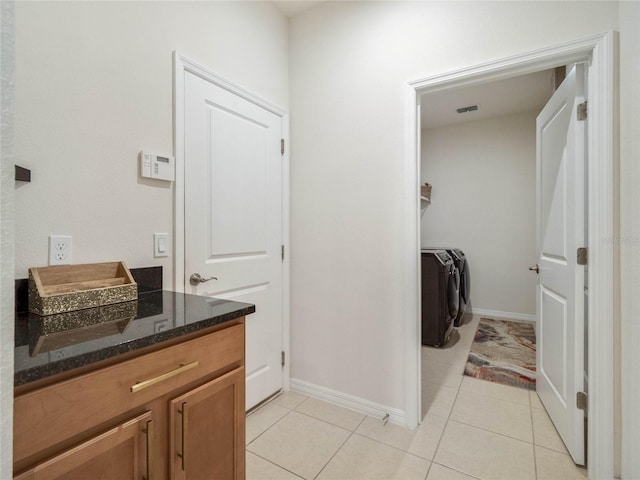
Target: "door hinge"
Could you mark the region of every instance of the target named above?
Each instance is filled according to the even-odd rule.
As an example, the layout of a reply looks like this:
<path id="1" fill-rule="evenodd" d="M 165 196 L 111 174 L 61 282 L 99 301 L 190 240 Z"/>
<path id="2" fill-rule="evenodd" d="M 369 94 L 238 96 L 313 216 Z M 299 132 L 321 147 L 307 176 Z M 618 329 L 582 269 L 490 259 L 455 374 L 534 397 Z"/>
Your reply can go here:
<path id="1" fill-rule="evenodd" d="M 281 155 L 284 155 L 285 151 L 285 140 L 283 139 L 281 139 Z"/>
<path id="2" fill-rule="evenodd" d="M 577 249 L 577 264 L 580 265 L 587 265 L 588 261 L 588 250 L 586 247 L 582 247 Z"/>
<path id="3" fill-rule="evenodd" d="M 284 261 L 285 255 L 285 246 L 283 245 L 281 245 L 281 260 Z"/>
<path id="4" fill-rule="evenodd" d="M 576 397 L 576 404 L 577 408 L 586 412 L 588 407 L 588 397 L 587 393 L 583 392 L 577 392 Z"/>
<path id="5" fill-rule="evenodd" d="M 587 119 L 588 111 L 588 105 L 586 100 L 585 102 L 578 104 L 577 109 L 577 118 L 580 122 Z"/>
<path id="6" fill-rule="evenodd" d="M 285 352 L 283 351 L 281 351 L 281 366 L 284 367 L 285 365 Z"/>

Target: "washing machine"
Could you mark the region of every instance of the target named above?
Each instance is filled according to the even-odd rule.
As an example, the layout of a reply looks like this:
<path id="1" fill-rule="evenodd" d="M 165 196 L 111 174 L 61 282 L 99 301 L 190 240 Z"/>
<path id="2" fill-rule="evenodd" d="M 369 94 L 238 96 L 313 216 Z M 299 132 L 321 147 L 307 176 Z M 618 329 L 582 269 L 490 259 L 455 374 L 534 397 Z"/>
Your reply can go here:
<path id="1" fill-rule="evenodd" d="M 459 301 L 459 306 L 458 313 L 454 321 L 454 326 L 458 327 L 467 321 L 471 314 L 470 291 L 470 276 L 468 260 L 462 250 L 457 248 L 453 248 L 451 249 L 446 249 L 452 258 L 460 276 Z"/>
<path id="2" fill-rule="evenodd" d="M 453 330 L 455 320 L 458 314 L 459 304 L 459 289 L 460 283 L 459 274 L 451 256 L 446 250 L 424 249 L 421 252 L 421 280 L 422 324 L 422 345 L 441 347 L 445 345 Z"/>

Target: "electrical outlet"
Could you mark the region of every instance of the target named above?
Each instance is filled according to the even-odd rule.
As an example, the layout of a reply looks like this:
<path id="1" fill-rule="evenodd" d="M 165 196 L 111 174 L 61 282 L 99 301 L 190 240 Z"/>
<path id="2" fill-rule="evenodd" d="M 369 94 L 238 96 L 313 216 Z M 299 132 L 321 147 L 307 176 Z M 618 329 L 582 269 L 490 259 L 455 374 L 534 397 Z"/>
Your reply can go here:
<path id="1" fill-rule="evenodd" d="M 49 238 L 49 265 L 66 265 L 71 264 L 72 242 L 72 236 L 61 236 L 51 235 Z"/>

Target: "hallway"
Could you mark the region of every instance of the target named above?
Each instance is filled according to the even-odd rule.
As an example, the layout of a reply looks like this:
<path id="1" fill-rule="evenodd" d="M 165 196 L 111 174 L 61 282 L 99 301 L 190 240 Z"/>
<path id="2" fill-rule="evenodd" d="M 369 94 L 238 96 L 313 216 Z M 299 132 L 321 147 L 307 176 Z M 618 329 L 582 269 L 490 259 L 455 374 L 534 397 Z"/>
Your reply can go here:
<path id="1" fill-rule="evenodd" d="M 292 392 L 284 393 L 247 417 L 247 480 L 301 479 L 425 480 L 560 480 L 587 479 L 586 470 L 574 465 L 535 392 L 496 384 L 463 376 L 464 365 L 480 318 L 476 315 L 471 322 L 459 328 L 459 337 L 452 348 L 440 350 L 423 347 L 423 409 L 426 416 L 420 428 L 412 430 L 391 424 L 384 425 L 380 420 Z"/>

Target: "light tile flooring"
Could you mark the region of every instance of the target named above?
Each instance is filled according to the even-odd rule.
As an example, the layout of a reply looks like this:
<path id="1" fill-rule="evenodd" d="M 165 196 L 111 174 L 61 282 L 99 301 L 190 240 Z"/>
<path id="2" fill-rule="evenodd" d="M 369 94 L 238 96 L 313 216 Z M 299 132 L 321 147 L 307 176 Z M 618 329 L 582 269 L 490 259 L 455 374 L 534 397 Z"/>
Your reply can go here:
<path id="1" fill-rule="evenodd" d="M 494 480 L 566 480 L 587 478 L 586 470 L 574 465 L 535 392 L 473 379 L 462 375 L 479 318 L 475 316 L 471 322 L 458 328 L 448 346 L 442 349 L 423 347 L 422 352 L 424 421 L 417 430 L 412 430 L 391 424 L 384 425 L 381 420 L 292 392 L 284 393 L 247 417 L 247 480 L 293 480 L 297 479 L 340 480 L 360 479 L 365 480 Z"/>

